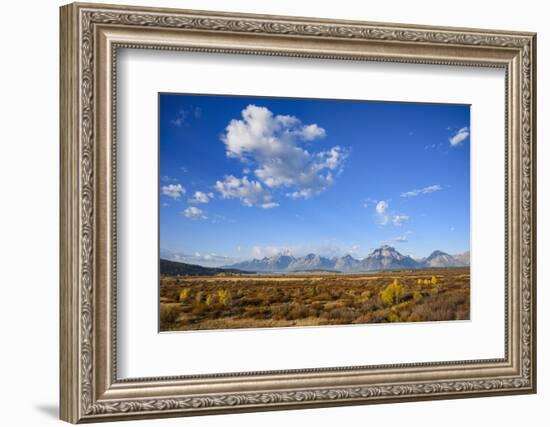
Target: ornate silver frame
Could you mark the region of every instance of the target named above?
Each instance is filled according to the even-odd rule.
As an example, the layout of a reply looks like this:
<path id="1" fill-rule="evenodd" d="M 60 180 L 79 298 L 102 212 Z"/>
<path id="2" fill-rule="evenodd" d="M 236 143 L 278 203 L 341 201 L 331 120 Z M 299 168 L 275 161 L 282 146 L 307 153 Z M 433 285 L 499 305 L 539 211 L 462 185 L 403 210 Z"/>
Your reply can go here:
<path id="1" fill-rule="evenodd" d="M 536 392 L 535 281 L 536 277 L 535 94 L 535 33 L 417 26 L 304 18 L 88 4 L 73 4 L 61 7 L 61 31 L 60 132 L 61 137 L 60 350 L 61 418 L 71 423 L 266 410 L 528 393 Z M 116 78 L 115 67 L 117 47 L 162 49 L 340 59 L 500 67 L 506 69 L 506 106 L 506 262 L 506 326 L 504 359 L 265 372 L 168 378 L 116 379 L 116 189 L 115 182 Z"/>

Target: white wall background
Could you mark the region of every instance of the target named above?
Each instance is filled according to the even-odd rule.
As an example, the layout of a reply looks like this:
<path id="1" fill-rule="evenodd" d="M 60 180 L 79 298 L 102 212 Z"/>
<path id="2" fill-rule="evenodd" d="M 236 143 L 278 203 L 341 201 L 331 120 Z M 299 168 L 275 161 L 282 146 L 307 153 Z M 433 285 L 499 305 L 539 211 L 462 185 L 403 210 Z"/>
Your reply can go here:
<path id="1" fill-rule="evenodd" d="M 0 186 L 2 205 L 0 212 L 0 317 L 2 348 L 0 355 L 0 399 L 2 406 L 0 417 L 3 425 L 47 426 L 62 424 L 57 419 L 58 385 L 58 122 L 58 6 L 63 3 L 55 0 L 4 3 L 0 28 L 2 44 L 2 65 L 0 69 Z M 123 425 L 165 425 L 212 426 L 216 425 L 269 426 L 308 424 L 322 426 L 342 424 L 353 425 L 397 425 L 403 422 L 410 426 L 469 426 L 489 422 L 497 426 L 543 425 L 550 405 L 550 378 L 547 367 L 550 353 L 550 337 L 545 336 L 550 319 L 550 293 L 545 287 L 550 271 L 545 259 L 550 253 L 550 242 L 542 237 L 550 235 L 550 194 L 547 189 L 549 180 L 550 150 L 545 143 L 549 136 L 550 126 L 540 118 L 550 116 L 549 87 L 545 76 L 550 75 L 550 34 L 544 2 L 525 0 L 521 2 L 465 0 L 449 3 L 428 0 L 381 2 L 283 0 L 264 2 L 248 0 L 177 0 L 147 1 L 133 0 L 132 4 L 245 12 L 471 27 L 538 31 L 538 115 L 539 119 L 538 174 L 539 208 L 538 241 L 539 261 L 538 282 L 539 318 L 538 322 L 539 390 L 538 395 L 486 398 L 354 407 L 259 413 L 150 421 L 127 422 Z"/>

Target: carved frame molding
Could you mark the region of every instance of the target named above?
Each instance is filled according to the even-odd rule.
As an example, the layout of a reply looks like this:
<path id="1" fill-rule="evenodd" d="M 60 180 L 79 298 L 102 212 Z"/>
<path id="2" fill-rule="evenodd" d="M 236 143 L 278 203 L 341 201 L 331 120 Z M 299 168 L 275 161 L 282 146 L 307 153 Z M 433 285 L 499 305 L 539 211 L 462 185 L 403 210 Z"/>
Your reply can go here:
<path id="1" fill-rule="evenodd" d="M 351 404 L 357 404 L 534 392 L 536 388 L 535 291 L 535 197 L 535 34 L 314 19 L 85 4 L 73 4 L 61 7 L 61 297 L 61 419 L 76 422 Z M 123 381 L 116 379 L 116 256 L 116 154 L 115 147 L 116 123 L 116 51 L 120 47 L 308 57 L 337 59 L 502 67 L 507 69 L 507 129 L 506 224 L 507 293 L 505 358 L 501 360 L 468 361 L 386 366 L 215 375 L 200 377 L 148 378 Z M 289 379 L 298 386 L 285 386 Z"/>

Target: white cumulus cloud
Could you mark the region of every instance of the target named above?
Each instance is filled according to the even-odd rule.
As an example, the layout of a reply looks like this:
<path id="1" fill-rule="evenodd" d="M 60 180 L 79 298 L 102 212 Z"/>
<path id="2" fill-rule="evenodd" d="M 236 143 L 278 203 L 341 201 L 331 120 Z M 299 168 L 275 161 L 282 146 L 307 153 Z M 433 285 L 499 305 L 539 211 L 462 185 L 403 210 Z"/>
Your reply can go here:
<path id="1" fill-rule="evenodd" d="M 470 132 L 468 127 L 464 127 L 460 129 L 459 129 L 457 133 L 450 138 L 449 139 L 450 144 L 454 147 L 460 145 L 469 136 Z"/>
<path id="2" fill-rule="evenodd" d="M 190 219 L 207 219 L 207 215 L 206 214 L 203 210 L 198 208 L 194 206 L 193 206 L 186 208 L 183 212 L 184 216 Z"/>
<path id="3" fill-rule="evenodd" d="M 394 215 L 392 218 L 392 223 L 396 226 L 400 226 L 405 223 L 408 222 L 409 218 L 409 216 L 408 215 L 400 214 L 398 215 Z"/>
<path id="4" fill-rule="evenodd" d="M 253 246 L 251 250 L 251 255 L 255 258 L 259 258 L 270 257 L 278 255 L 292 255 L 292 250 L 290 247 L 276 246 Z"/>
<path id="5" fill-rule="evenodd" d="M 324 241 L 299 245 L 288 245 L 274 246 L 270 245 L 262 246 L 261 245 L 253 246 L 250 251 L 250 256 L 254 258 L 272 257 L 278 255 L 288 255 L 298 257 L 313 253 L 325 257 L 329 258 L 341 256 L 348 254 L 362 257 L 359 253 L 360 249 L 360 245 L 354 245 L 350 246 L 346 245 L 341 245 L 337 242 L 331 239 Z"/>
<path id="6" fill-rule="evenodd" d="M 389 220 L 389 216 L 386 212 L 389 206 L 389 203 L 383 200 L 381 200 L 376 204 L 375 209 L 378 221 L 379 224 L 384 225 L 388 224 Z"/>
<path id="7" fill-rule="evenodd" d="M 326 131 L 317 124 L 304 125 L 297 117 L 286 115 L 275 115 L 267 108 L 249 104 L 241 113 L 242 119 L 233 119 L 228 125 L 222 138 L 226 148 L 227 156 L 239 159 L 251 169 L 259 182 L 268 189 L 285 188 L 289 189 L 288 196 L 295 198 L 308 198 L 319 194 L 327 189 L 334 181 L 333 174 L 341 172 L 345 160 L 350 152 L 346 149 L 337 145 L 325 151 L 311 152 L 302 146 L 304 142 L 317 140 L 326 136 Z"/>
<path id="8" fill-rule="evenodd" d="M 265 203 L 261 204 L 261 207 L 264 209 L 272 209 L 280 206 L 280 204 L 275 202 L 267 202 L 269 203 Z"/>
<path id="9" fill-rule="evenodd" d="M 205 193 L 201 191 L 196 191 L 191 199 L 187 200 L 191 203 L 204 204 L 209 203 L 209 202 L 214 195 L 210 192 L 211 193 Z"/>
<path id="10" fill-rule="evenodd" d="M 174 118 L 174 119 L 170 120 L 171 124 L 177 127 L 181 127 L 184 123 L 188 122 L 189 118 L 193 117 L 198 120 L 202 114 L 202 109 L 199 107 L 195 107 L 191 106 L 184 109 L 180 109 Z"/>
<path id="11" fill-rule="evenodd" d="M 387 225 L 391 223 L 395 226 L 400 226 L 405 223 L 410 219 L 408 215 L 402 214 L 396 214 L 392 212 L 389 212 L 389 201 L 382 200 L 376 203 L 375 210 L 376 220 L 379 225 Z"/>
<path id="12" fill-rule="evenodd" d="M 178 112 L 175 118 L 170 121 L 171 124 L 175 126 L 180 127 L 185 121 L 188 115 L 188 113 L 184 110 L 183 109 L 179 111 Z"/>
<path id="13" fill-rule="evenodd" d="M 160 248 L 160 257 L 164 259 L 192 264 L 196 264 L 211 267 L 216 267 L 236 263 L 234 262 L 240 261 L 236 258 L 212 253 L 201 254 L 200 252 L 189 253 Z"/>
<path id="14" fill-rule="evenodd" d="M 423 194 L 427 194 L 438 191 L 442 190 L 444 188 L 440 185 L 436 184 L 418 189 L 416 189 L 402 193 L 400 197 L 414 197 Z"/>
<path id="15" fill-rule="evenodd" d="M 313 196 L 314 192 L 310 189 L 302 189 L 302 190 L 286 193 L 286 196 L 294 199 L 305 198 L 303 199 L 308 199 Z"/>
<path id="16" fill-rule="evenodd" d="M 272 197 L 261 184 L 260 182 L 254 180 L 250 180 L 245 176 L 239 179 L 232 175 L 225 176 L 223 181 L 216 181 L 215 188 L 220 194 L 223 199 L 239 199 L 243 205 L 250 207 L 253 206 L 258 206 L 270 202 Z"/>
<path id="17" fill-rule="evenodd" d="M 385 213 L 389 205 L 386 201 L 382 200 L 383 201 L 379 201 L 376 205 L 376 207 L 375 209 L 378 214 L 382 214 Z"/>
<path id="18" fill-rule="evenodd" d="M 300 136 L 307 141 L 313 140 L 317 138 L 321 138 L 326 135 L 326 131 L 322 128 L 315 124 L 310 124 L 312 125 L 307 125 L 296 131 L 296 135 Z"/>
<path id="19" fill-rule="evenodd" d="M 184 187 L 180 184 L 170 184 L 161 187 L 162 194 L 176 200 L 180 199 L 181 195 L 186 193 L 186 191 Z"/>

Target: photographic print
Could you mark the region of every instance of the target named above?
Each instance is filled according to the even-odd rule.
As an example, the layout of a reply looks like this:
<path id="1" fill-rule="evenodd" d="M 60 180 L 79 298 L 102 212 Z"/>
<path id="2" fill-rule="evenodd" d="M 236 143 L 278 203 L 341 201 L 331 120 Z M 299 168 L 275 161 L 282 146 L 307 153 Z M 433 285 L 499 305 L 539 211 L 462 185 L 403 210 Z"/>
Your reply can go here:
<path id="1" fill-rule="evenodd" d="M 60 234 L 59 257 L 60 419 L 74 423 L 160 418 L 537 393 L 536 111 L 537 39 L 535 32 L 460 28 L 191 10 L 73 3 L 60 8 Z"/>
<path id="2" fill-rule="evenodd" d="M 470 105 L 372 101 L 163 93 L 159 94 L 159 308 L 160 332 L 197 330 L 469 320 L 470 313 Z"/>

